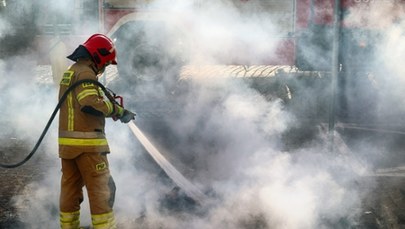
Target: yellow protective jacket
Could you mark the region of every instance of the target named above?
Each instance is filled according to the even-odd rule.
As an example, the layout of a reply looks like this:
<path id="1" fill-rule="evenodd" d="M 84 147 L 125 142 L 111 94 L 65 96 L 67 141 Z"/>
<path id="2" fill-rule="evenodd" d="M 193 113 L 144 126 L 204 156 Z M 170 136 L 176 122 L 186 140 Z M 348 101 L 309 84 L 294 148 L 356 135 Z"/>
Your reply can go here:
<path id="1" fill-rule="evenodd" d="M 65 101 L 61 105 L 59 117 L 59 158 L 71 159 L 76 157 L 82 153 L 103 152 L 109 152 L 109 147 L 105 135 L 105 117 L 118 116 L 124 109 L 104 98 L 104 93 L 98 86 L 92 83 L 82 83 L 69 93 Z M 79 61 L 74 64 L 64 73 L 60 83 L 59 100 L 64 93 L 71 85 L 80 80 L 87 79 L 97 80 L 97 76 L 90 61 Z"/>

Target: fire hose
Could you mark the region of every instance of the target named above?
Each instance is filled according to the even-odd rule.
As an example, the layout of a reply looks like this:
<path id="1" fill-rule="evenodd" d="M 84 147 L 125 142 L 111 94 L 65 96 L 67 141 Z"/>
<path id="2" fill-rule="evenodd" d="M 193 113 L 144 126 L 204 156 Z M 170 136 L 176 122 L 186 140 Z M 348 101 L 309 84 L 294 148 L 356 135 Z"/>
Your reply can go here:
<path id="1" fill-rule="evenodd" d="M 17 163 L 13 164 L 6 164 L 0 163 L 0 167 L 5 168 L 15 168 L 20 166 L 27 162 L 36 152 L 47 132 L 61 106 L 70 92 L 79 85 L 83 83 L 93 83 L 100 87 L 103 91 L 108 99 L 113 103 L 120 105 L 115 99 L 116 98 L 115 94 L 112 95 L 110 90 L 105 87 L 101 83 L 96 80 L 88 79 L 83 79 L 85 80 L 80 80 L 71 85 L 64 93 L 61 97 L 45 127 L 40 136 L 38 140 L 34 146 L 31 152 L 21 161 Z M 118 96 L 121 100 L 122 102 L 122 100 L 123 99 Z"/>

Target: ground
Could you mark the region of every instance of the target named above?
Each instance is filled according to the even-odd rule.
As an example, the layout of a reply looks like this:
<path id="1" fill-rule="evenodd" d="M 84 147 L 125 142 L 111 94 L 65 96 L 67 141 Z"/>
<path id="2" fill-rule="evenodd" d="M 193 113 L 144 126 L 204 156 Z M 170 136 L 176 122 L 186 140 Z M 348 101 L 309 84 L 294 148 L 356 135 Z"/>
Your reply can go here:
<path id="1" fill-rule="evenodd" d="M 32 182 L 40 180 L 46 170 L 40 166 L 45 164 L 45 161 L 40 162 L 43 158 L 40 151 L 36 153 L 40 156 L 17 168 L 8 169 L 0 168 L 0 197 L 1 195 L 0 204 L 0 228 L 19 228 L 20 223 L 18 219 L 18 209 L 14 206 L 12 198 L 22 192 L 25 186 Z M 30 151 L 29 146 L 13 138 L 9 138 L 5 139 L 1 139 L 0 155 L 1 163 L 11 163 L 5 155 L 21 155 L 23 159 L 24 154 Z"/>

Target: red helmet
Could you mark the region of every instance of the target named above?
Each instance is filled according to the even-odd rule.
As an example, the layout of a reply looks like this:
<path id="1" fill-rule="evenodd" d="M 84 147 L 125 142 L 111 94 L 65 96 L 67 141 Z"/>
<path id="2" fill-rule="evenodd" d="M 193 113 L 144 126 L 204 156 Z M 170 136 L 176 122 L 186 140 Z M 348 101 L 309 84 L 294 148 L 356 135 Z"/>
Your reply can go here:
<path id="1" fill-rule="evenodd" d="M 102 69 L 101 68 L 108 63 L 116 65 L 117 64 L 116 59 L 116 52 L 115 47 L 111 39 L 106 36 L 102 34 L 94 34 L 85 42 L 84 42 L 83 46 L 87 49 L 91 56 L 93 60 L 96 64 L 98 69 Z"/>

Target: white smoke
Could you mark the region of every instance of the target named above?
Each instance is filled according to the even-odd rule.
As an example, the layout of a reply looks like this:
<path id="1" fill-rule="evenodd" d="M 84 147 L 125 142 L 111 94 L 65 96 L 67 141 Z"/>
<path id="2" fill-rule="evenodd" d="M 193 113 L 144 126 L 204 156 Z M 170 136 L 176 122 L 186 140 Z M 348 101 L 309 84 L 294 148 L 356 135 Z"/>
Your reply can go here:
<path id="1" fill-rule="evenodd" d="M 360 27 L 364 33 L 360 32 L 356 38 L 360 45 L 367 49 L 370 41 L 377 44 L 376 49 L 373 54 L 366 59 L 359 61 L 369 69 L 368 81 L 360 81 L 363 83 L 358 85 L 359 89 L 357 95 L 363 96 L 366 95 L 377 104 L 376 115 L 380 122 L 391 126 L 395 123 L 403 123 L 400 117 L 404 110 L 404 107 L 396 102 L 397 98 L 403 97 L 403 90 L 405 86 L 403 82 L 404 69 L 399 68 L 402 64 L 404 56 L 404 46 L 403 42 L 404 38 L 404 20 L 405 6 L 398 1 L 373 1 L 369 3 L 359 3 L 353 7 L 347 15 L 345 21 L 345 25 L 356 28 Z M 373 33 L 367 33 L 367 31 L 373 31 Z M 363 86 L 369 84 L 368 88 Z M 362 91 L 362 87 L 367 89 Z"/>
<path id="2" fill-rule="evenodd" d="M 0 38 L 2 38 L 6 35 L 12 33 L 13 33 L 13 29 L 10 23 L 2 18 L 0 16 Z"/>
<path id="3" fill-rule="evenodd" d="M 363 3 L 359 2 L 352 7 L 351 8 L 349 13 L 347 16 L 347 26 L 355 27 L 359 27 L 379 29 L 385 29 L 392 26 L 392 22 L 403 19 L 403 15 L 404 11 L 403 5 L 399 4 L 397 0 L 386 0 L 388 1 L 381 0 L 377 0 L 370 3 L 364 1 Z M 366 11 L 368 13 L 363 13 Z"/>
<path id="4" fill-rule="evenodd" d="M 186 43 L 190 47 L 184 47 L 188 52 L 192 51 L 189 58 L 191 64 L 205 64 L 203 63 L 216 64 L 225 60 L 230 63 L 234 61 L 251 61 L 251 63 L 259 63 L 270 57 L 274 54 L 276 44 L 273 41 L 275 37 L 285 36 L 284 27 L 276 27 L 277 20 L 287 15 L 284 15 L 274 19 L 274 15 L 264 10 L 275 10 L 269 7 L 260 10 L 261 7 L 265 7 L 265 3 L 258 2 L 242 4 L 230 1 L 206 1 L 203 3 L 190 6 L 184 3 L 178 4 L 173 7 L 170 6 L 169 12 L 175 13 L 176 16 L 173 21 L 177 24 L 181 24 L 180 28 L 184 29 L 183 33 L 186 39 Z M 237 7 L 243 6 L 244 11 Z"/>
<path id="5" fill-rule="evenodd" d="M 398 103 L 398 99 L 404 96 L 405 82 L 405 72 L 404 68 L 401 68 L 405 55 L 405 41 L 404 43 L 405 33 L 404 29 L 405 21 L 404 19 L 395 25 L 388 27 L 385 31 L 386 35 L 381 41 L 381 45 L 379 48 L 380 55 L 378 59 L 383 67 L 379 73 L 377 84 L 379 90 L 380 102 L 379 111 L 383 114 L 382 116 L 396 125 L 403 122 L 403 118 L 398 118 L 405 111 L 405 107 L 402 103 Z M 405 7 L 401 9 L 405 12 Z M 391 112 L 385 112 L 389 110 Z"/>
<path id="6" fill-rule="evenodd" d="M 358 223 L 363 195 L 355 184 L 361 175 L 367 173 L 368 165 L 360 163 L 354 155 L 330 154 L 323 136 L 312 139 L 313 143 L 298 150 L 284 151 L 281 142 L 283 134 L 296 124 L 296 117 L 285 110 L 283 102 L 277 99 L 269 101 L 246 84 L 232 79 L 191 80 L 192 92 L 180 99 L 181 109 L 176 117 L 166 121 L 177 140 L 167 153 L 168 159 L 180 164 L 179 169 L 212 198 L 212 203 L 196 214 L 192 212 L 164 212 L 159 204 L 163 196 L 170 191 L 173 185 L 164 183 L 158 169 L 141 154 L 145 153 L 126 127 L 118 122 L 108 121 L 106 129 L 112 153 L 110 155 L 111 172 L 117 186 L 115 209 L 117 218 L 122 228 L 133 228 L 135 224 L 145 228 L 322 228 L 329 228 L 343 222 L 354 227 Z M 182 36 L 182 43 L 168 43 L 169 51 L 179 56 L 189 64 L 217 64 L 228 57 L 232 61 L 247 60 L 238 52 L 245 48 L 255 54 L 250 63 L 260 62 L 275 52 L 276 43 L 271 42 L 274 35 L 281 29 L 276 27 L 275 21 L 264 12 L 254 13 L 261 6 L 250 3 L 247 13 L 240 12 L 235 4 L 229 1 L 215 1 L 193 4 L 183 1 L 156 1 L 154 7 L 177 13 L 169 27 L 172 36 Z M 9 122 L 18 136 L 23 136 L 33 142 L 40 133 L 56 102 L 57 93 L 53 87 L 33 87 L 35 65 L 21 56 L 0 63 L 0 87 L 1 91 L 0 105 L 8 109 L 2 113 L 0 121 Z M 52 158 L 48 161 L 55 164 L 46 170 L 43 181 L 34 182 L 26 186 L 23 192 L 15 197 L 16 206 L 20 209 L 20 220 L 25 223 L 27 228 L 55 228 L 58 224 L 58 197 L 60 173 L 57 161 L 56 128 L 55 122 L 49 133 L 43 151 Z M 391 29 L 384 46 L 396 51 L 386 55 L 387 67 L 400 76 L 403 72 L 398 61 L 404 59 L 403 26 Z M 164 84 L 155 85 L 145 84 L 149 94 L 157 94 L 166 89 Z M 83 202 L 82 207 L 82 224 L 90 224 L 88 202 Z M 127 93 L 126 101 L 139 99 L 131 96 L 130 86 L 126 86 L 116 93 Z M 157 31 L 148 31 L 151 36 L 158 37 Z M 56 12 L 63 13 L 62 8 L 56 8 Z M 176 34 L 180 26 L 182 34 Z M 164 144 L 158 146 L 164 152 Z M 14 63 L 13 67 L 8 67 L 10 63 Z M 142 124 L 142 116 L 138 122 Z"/>

